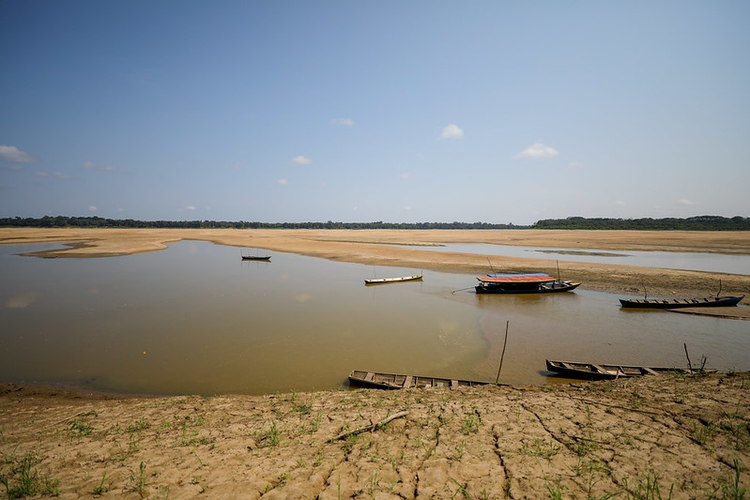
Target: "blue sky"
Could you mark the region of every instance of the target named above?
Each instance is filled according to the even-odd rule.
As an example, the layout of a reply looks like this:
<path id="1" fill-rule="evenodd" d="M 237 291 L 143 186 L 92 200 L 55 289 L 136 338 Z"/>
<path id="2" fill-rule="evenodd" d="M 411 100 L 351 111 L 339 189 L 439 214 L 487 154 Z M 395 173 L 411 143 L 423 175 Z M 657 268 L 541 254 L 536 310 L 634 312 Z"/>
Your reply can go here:
<path id="1" fill-rule="evenodd" d="M 686 217 L 698 215 L 750 216 L 750 2 L 662 1 L 452 1 L 43 1 L 1 0 L 0 15 L 0 217 L 58 215 L 177 220 L 450 222 L 454 221 L 528 224 L 547 217 Z"/>

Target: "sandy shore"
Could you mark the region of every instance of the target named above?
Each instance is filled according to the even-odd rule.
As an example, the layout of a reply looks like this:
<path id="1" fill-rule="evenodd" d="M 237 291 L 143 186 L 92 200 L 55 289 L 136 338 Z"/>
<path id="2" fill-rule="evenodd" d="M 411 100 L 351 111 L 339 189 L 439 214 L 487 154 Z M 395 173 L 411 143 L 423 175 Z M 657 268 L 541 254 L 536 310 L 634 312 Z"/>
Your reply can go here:
<path id="1" fill-rule="evenodd" d="M 750 454 L 750 373 L 691 377 L 651 377 L 643 379 L 537 387 L 489 387 L 457 390 L 341 391 L 255 396 L 145 398 L 90 394 L 47 387 L 0 385 L 0 493 L 6 488 L 10 496 L 56 494 L 61 498 L 119 497 L 134 498 L 518 498 L 633 498 L 748 498 Z M 71 248 L 43 253 L 43 257 L 98 257 L 159 250 L 181 239 L 204 240 L 226 245 L 297 253 L 350 262 L 471 273 L 486 273 L 488 264 L 485 256 L 454 253 L 433 253 L 397 245 L 428 245 L 446 242 L 491 243 L 609 250 L 628 249 L 749 253 L 750 233 L 549 232 L 545 231 L 311 231 L 0 229 L 0 243 L 67 242 Z M 560 262 L 568 278 L 583 281 L 582 288 L 637 294 L 635 283 L 646 283 L 651 293 L 712 295 L 720 278 L 726 293 L 748 293 L 750 281 L 746 276 Z M 531 259 L 492 259 L 493 267 L 511 271 L 535 269 L 556 273 L 553 262 Z"/>

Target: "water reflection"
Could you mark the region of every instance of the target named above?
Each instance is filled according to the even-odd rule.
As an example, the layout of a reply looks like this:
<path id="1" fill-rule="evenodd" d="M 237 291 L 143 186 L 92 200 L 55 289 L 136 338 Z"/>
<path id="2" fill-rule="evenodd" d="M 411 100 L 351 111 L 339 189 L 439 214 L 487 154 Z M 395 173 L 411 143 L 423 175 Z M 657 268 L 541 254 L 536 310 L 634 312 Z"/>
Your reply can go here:
<path id="1" fill-rule="evenodd" d="M 0 380 L 82 385 L 100 390 L 155 394 L 265 393 L 334 389 L 345 383 L 349 370 L 363 369 L 486 380 L 495 380 L 507 321 L 510 333 L 500 381 L 516 383 L 543 383 L 544 358 L 659 365 L 684 365 L 683 341 L 695 357 L 706 354 L 711 365 L 720 369 L 750 369 L 750 363 L 744 355 L 750 346 L 747 322 L 697 317 L 664 312 L 629 313 L 619 309 L 616 296 L 582 291 L 541 296 L 479 295 L 463 290 L 475 283 L 474 275 L 426 272 L 424 281 L 365 288 L 364 278 L 415 274 L 413 269 L 371 267 L 274 252 L 271 263 L 241 261 L 237 248 L 190 241 L 176 244 L 161 252 L 120 257 L 89 259 L 39 259 L 12 255 L 30 249 L 0 245 L 0 305 Z"/>

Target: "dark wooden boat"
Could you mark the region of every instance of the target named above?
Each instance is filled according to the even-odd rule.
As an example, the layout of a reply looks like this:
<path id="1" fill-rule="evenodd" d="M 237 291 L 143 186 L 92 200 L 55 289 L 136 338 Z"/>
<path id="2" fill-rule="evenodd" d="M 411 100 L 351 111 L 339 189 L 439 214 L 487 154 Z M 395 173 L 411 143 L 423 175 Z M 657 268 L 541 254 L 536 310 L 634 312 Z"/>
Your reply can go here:
<path id="1" fill-rule="evenodd" d="M 654 298 L 632 299 L 620 299 L 621 307 L 626 308 L 672 309 L 679 308 L 708 307 L 724 307 L 735 306 L 744 298 L 744 294 L 737 296 L 714 297 L 692 298 L 680 298 L 660 299 Z"/>
<path id="2" fill-rule="evenodd" d="M 444 378 L 429 377 L 399 374 L 372 372 L 357 370 L 353 370 L 348 377 L 349 381 L 353 384 L 369 388 L 392 389 L 425 388 L 446 388 L 469 387 L 488 385 L 490 382 L 484 382 Z"/>
<path id="3" fill-rule="evenodd" d="M 547 370 L 555 373 L 559 375 L 571 378 L 598 379 L 612 379 L 634 377 L 649 375 L 680 374 L 716 373 L 716 369 L 689 370 L 691 369 L 633 366 L 576 362 L 546 360 Z"/>
<path id="4" fill-rule="evenodd" d="M 255 261 L 270 261 L 271 257 L 270 255 L 264 256 L 241 255 L 242 260 Z"/>
<path id="5" fill-rule="evenodd" d="M 424 274 L 420 274 L 416 275 L 399 277 L 385 278 L 364 279 L 366 285 L 370 285 L 383 284 L 393 283 L 422 280 Z"/>
<path id="6" fill-rule="evenodd" d="M 476 293 L 500 293 L 505 294 L 538 293 L 566 292 L 573 290 L 579 286 L 581 282 L 561 281 L 545 273 L 514 273 L 512 274 L 489 274 L 485 276 L 476 277 L 479 282 L 475 287 Z"/>

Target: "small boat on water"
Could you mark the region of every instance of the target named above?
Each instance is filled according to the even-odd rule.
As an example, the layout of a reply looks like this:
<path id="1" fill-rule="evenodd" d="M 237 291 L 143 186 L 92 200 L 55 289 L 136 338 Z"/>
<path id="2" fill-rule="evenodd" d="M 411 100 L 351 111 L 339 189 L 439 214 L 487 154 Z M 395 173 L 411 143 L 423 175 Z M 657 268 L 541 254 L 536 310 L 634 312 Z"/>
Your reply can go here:
<path id="1" fill-rule="evenodd" d="M 399 277 L 383 278 L 364 279 L 366 285 L 371 285 L 382 284 L 403 282 L 410 281 L 415 281 L 422 280 L 424 274 L 420 274 L 416 275 Z"/>
<path id="2" fill-rule="evenodd" d="M 654 298 L 632 299 L 619 299 L 623 308 L 638 308 L 661 309 L 689 308 L 700 307 L 724 307 L 735 306 L 744 298 L 744 294 L 737 296 L 714 297 L 692 298 L 674 298 L 664 299 Z"/>
<path id="3" fill-rule="evenodd" d="M 559 375 L 571 378 L 598 379 L 611 379 L 635 377 L 649 375 L 680 374 L 717 373 L 716 369 L 692 369 L 651 367 L 605 364 L 600 364 L 577 362 L 546 360 L 547 371 L 553 372 Z"/>
<path id="4" fill-rule="evenodd" d="M 253 261 L 270 261 L 271 257 L 270 255 L 263 256 L 243 255 L 241 256 L 242 260 Z"/>
<path id="5" fill-rule="evenodd" d="M 573 290 L 579 286 L 581 282 L 563 281 L 559 280 L 545 273 L 512 273 L 506 274 L 495 273 L 484 276 L 476 277 L 479 282 L 475 287 L 476 293 L 501 293 L 508 294 L 564 292 Z"/>
<path id="6" fill-rule="evenodd" d="M 429 388 L 446 388 L 469 387 L 489 385 L 489 382 L 483 382 L 445 378 L 427 377 L 401 374 L 383 373 L 358 370 L 353 370 L 348 377 L 349 381 L 355 385 L 371 388 L 390 389 Z"/>

